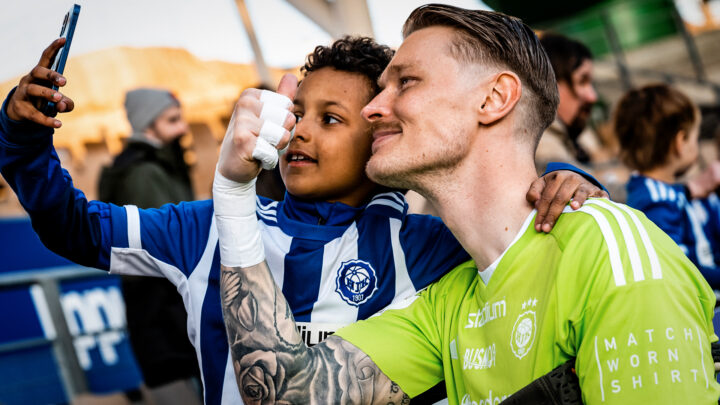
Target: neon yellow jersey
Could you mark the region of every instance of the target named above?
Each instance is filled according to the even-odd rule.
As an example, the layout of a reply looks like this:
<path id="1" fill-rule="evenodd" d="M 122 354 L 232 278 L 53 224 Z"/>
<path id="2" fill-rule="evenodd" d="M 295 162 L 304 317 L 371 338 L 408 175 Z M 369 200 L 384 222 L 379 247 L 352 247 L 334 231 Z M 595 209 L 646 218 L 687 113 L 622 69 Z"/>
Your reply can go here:
<path id="1" fill-rule="evenodd" d="M 533 211 L 517 238 L 496 262 L 480 273 L 472 261 L 459 266 L 427 289 L 417 294 L 406 308 L 389 310 L 377 316 L 342 329 L 336 333 L 366 352 L 388 377 L 399 384 L 408 395 L 415 396 L 445 379 L 450 404 L 495 404 L 574 356 L 585 404 L 624 404 L 657 403 L 717 404 L 720 388 L 715 379 L 710 343 L 716 340 L 712 324 L 715 295 L 696 268 L 673 241 L 638 211 L 606 200 L 591 199 L 577 213 L 567 208 L 550 234 L 536 233 L 532 225 Z"/>

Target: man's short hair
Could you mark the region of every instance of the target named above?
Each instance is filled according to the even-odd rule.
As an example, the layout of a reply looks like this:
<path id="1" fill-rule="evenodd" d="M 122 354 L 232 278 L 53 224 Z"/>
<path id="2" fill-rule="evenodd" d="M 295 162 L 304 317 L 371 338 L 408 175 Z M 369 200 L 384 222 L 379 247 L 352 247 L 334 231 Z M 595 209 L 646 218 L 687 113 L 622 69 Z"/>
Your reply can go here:
<path id="1" fill-rule="evenodd" d="M 377 82 L 380 76 L 394 55 L 394 51 L 387 46 L 376 43 L 372 38 L 345 36 L 329 46 L 317 46 L 312 53 L 307 56 L 305 64 L 301 67 L 301 71 L 305 77 L 311 72 L 326 67 L 330 67 L 340 71 L 359 73 L 367 77 L 373 87 L 373 95 L 379 92 Z"/>
<path id="2" fill-rule="evenodd" d="M 577 70 L 584 61 L 593 59 L 592 53 L 584 44 L 580 42 L 559 34 L 550 32 L 546 32 L 541 36 L 540 41 L 544 48 L 548 56 L 558 82 L 563 81 L 568 84 L 572 84 L 572 73 Z"/>
<path id="3" fill-rule="evenodd" d="M 455 29 L 458 34 L 451 51 L 456 59 L 472 63 L 480 63 L 509 69 L 518 75 L 523 85 L 523 94 L 526 99 L 528 115 L 527 129 L 533 133 L 536 147 L 542 131 L 550 125 L 555 118 L 558 102 L 558 92 L 554 74 L 548 58 L 535 33 L 518 18 L 495 12 L 482 10 L 469 10 L 443 4 L 429 4 L 415 9 L 408 18 L 403 27 L 403 36 L 406 37 L 418 30 L 433 26 L 445 26 Z"/>
<path id="4" fill-rule="evenodd" d="M 628 167 L 642 172 L 664 165 L 667 161 L 673 142 L 680 131 L 688 133 L 699 118 L 697 109 L 690 99 L 683 93 L 665 84 L 654 84 L 630 91 L 623 96 L 617 105 L 614 125 L 614 129 L 621 146 L 621 158 Z"/>

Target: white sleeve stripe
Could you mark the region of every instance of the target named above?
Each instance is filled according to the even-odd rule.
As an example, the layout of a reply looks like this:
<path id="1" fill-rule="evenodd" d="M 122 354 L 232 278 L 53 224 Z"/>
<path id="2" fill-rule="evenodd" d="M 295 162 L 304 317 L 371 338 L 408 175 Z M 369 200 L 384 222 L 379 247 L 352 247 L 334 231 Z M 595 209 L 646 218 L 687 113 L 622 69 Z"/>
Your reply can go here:
<path id="1" fill-rule="evenodd" d="M 142 249 L 139 212 L 137 207 L 133 205 L 128 205 L 124 206 L 126 211 L 127 221 L 127 229 L 128 247 L 134 249 Z"/>
<path id="2" fill-rule="evenodd" d="M 710 244 L 705 234 L 701 223 L 693 209 L 692 205 L 689 204 L 684 207 L 691 224 L 691 228 L 692 232 L 695 237 L 695 252 L 700 265 L 708 267 L 713 267 L 715 266 L 711 251 Z"/>
<path id="3" fill-rule="evenodd" d="M 626 206 L 622 204 L 615 205 L 626 212 L 630 217 L 635 225 L 642 240 L 649 258 L 651 269 L 653 279 L 662 279 L 662 272 L 658 256 L 653 244 L 652 243 L 644 226 L 634 212 Z"/>
<path id="4" fill-rule="evenodd" d="M 615 208 L 612 205 L 601 200 L 589 200 L 585 203 L 597 205 L 606 209 L 614 216 L 620 227 L 623 237 L 628 248 L 628 252 L 633 272 L 634 281 L 640 281 L 644 280 L 643 268 L 635 238 L 624 216 Z"/>
<path id="5" fill-rule="evenodd" d="M 375 195 L 373 198 L 373 200 L 385 198 L 389 199 L 396 202 L 401 205 L 404 205 L 404 198 L 399 195 L 401 193 L 393 192 L 386 192 L 388 193 L 383 193 Z"/>
<path id="6" fill-rule="evenodd" d="M 618 244 L 609 223 L 602 213 L 591 207 L 585 205 L 578 210 L 591 215 L 599 226 L 605 240 L 609 255 L 612 270 L 616 286 L 622 286 L 626 284 L 623 267 L 620 258 Z"/>
<path id="7" fill-rule="evenodd" d="M 654 181 L 649 178 L 645 178 L 645 184 L 649 191 L 651 196 L 651 200 L 656 203 L 659 199 L 659 195 L 654 183 Z"/>
<path id="8" fill-rule="evenodd" d="M 278 201 L 272 201 L 270 202 L 266 205 L 261 202 L 260 198 L 256 196 L 256 204 L 260 209 L 265 210 L 275 209 L 278 205 Z"/>
<path id="9" fill-rule="evenodd" d="M 658 182 L 658 187 L 660 194 L 660 198 L 663 200 L 667 200 L 667 188 L 665 184 L 659 183 Z"/>
<path id="10" fill-rule="evenodd" d="M 266 216 L 274 218 L 276 218 L 277 214 L 278 213 L 274 210 L 267 210 L 257 209 L 256 211 L 265 215 Z"/>
<path id="11" fill-rule="evenodd" d="M 277 222 L 277 218 L 266 214 L 261 211 L 256 211 L 256 212 L 260 217 L 272 222 Z"/>
<path id="12" fill-rule="evenodd" d="M 416 292 L 407 268 L 405 255 L 400 240 L 400 231 L 403 223 L 398 219 L 394 218 L 389 219 L 391 241 L 395 272 L 395 299 L 413 294 Z"/>
<path id="13" fill-rule="evenodd" d="M 382 199 L 378 199 L 370 202 L 367 206 L 368 207 L 372 206 L 373 205 L 382 205 L 390 207 L 402 212 L 404 211 L 404 207 L 397 204 L 397 203 Z"/>

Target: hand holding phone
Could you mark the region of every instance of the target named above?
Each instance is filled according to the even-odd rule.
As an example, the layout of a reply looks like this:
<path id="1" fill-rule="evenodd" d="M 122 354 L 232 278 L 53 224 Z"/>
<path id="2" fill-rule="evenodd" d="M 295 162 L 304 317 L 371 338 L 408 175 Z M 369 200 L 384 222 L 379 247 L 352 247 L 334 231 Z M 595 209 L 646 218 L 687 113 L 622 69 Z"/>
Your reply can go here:
<path id="1" fill-rule="evenodd" d="M 51 65 L 47 66 L 53 71 L 63 75 L 73 37 L 80 11 L 81 5 L 76 4 L 65 14 L 60 33 L 60 38 L 66 38 L 65 42 L 59 52 L 55 54 L 51 60 Z M 47 116 L 55 116 L 57 113 L 55 102 L 41 99 L 37 109 Z M 52 90 L 57 91 L 59 87 L 53 83 Z"/>
<path id="2" fill-rule="evenodd" d="M 63 124 L 54 117 L 56 112 L 65 113 L 74 110 L 74 101 L 58 91 L 59 87 L 66 86 L 67 80 L 62 74 L 69 50 L 68 40 L 72 37 L 70 30 L 71 24 L 73 33 L 77 18 L 76 9 L 79 13 L 79 6 L 73 8 L 67 16 L 67 21 L 63 23 L 63 36 L 52 42 L 43 52 L 39 62 L 28 74 L 22 77 L 17 87 L 11 95 L 7 103 L 5 112 L 10 119 L 16 121 L 27 121 L 36 123 L 47 127 L 58 128 Z M 51 66 L 61 71 L 51 70 Z M 48 107 L 51 102 L 53 107 Z"/>

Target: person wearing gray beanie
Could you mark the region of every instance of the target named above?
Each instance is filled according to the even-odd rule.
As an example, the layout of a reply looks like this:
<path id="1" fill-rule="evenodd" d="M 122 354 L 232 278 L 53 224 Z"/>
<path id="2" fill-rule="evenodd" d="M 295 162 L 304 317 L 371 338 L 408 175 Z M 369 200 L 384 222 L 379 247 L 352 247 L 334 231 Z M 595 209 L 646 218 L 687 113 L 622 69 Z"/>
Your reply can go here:
<path id="1" fill-rule="evenodd" d="M 104 169 L 100 177 L 99 195 L 102 200 L 120 205 L 134 205 L 140 208 L 157 208 L 167 203 L 177 203 L 194 199 L 188 168 L 183 158 L 183 151 L 179 139 L 188 129 L 188 124 L 184 120 L 178 99 L 170 92 L 163 89 L 141 88 L 126 92 L 125 107 L 132 132 L 123 151 L 115 159 L 112 166 Z M 191 381 L 199 381 L 199 370 L 194 350 L 186 336 L 187 315 L 181 297 L 172 283 L 165 279 L 157 278 L 123 276 L 122 283 L 130 342 L 153 401 L 159 405 L 181 403 L 201 404 L 201 397 L 195 388 L 198 384 Z"/>
<path id="2" fill-rule="evenodd" d="M 152 127 L 158 117 L 175 106 L 179 114 L 180 103 L 177 98 L 170 92 L 163 89 L 143 88 L 139 88 L 127 92 L 124 105 L 126 110 L 127 117 L 132 129 L 131 139 L 137 141 L 145 141 L 158 146 L 165 143 L 164 140 L 160 139 L 152 133 L 148 134 L 148 129 Z"/>

